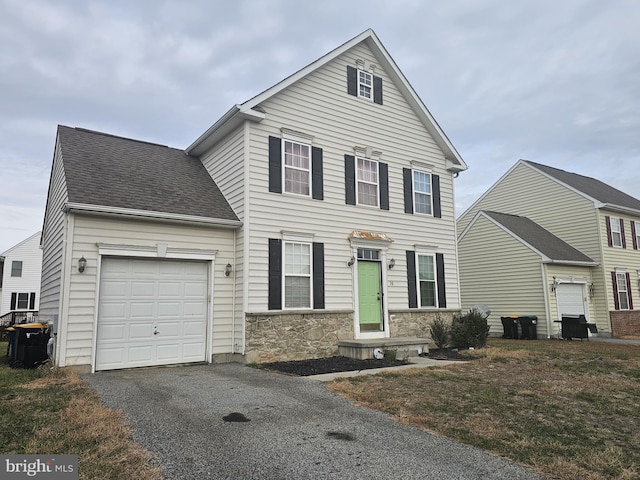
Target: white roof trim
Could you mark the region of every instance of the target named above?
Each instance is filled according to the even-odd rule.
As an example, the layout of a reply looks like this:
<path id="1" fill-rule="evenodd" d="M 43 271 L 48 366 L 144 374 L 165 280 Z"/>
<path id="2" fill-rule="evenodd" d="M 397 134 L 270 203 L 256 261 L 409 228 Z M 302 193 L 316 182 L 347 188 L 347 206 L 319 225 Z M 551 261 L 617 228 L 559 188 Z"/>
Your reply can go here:
<path id="1" fill-rule="evenodd" d="M 43 232 L 39 231 L 34 234 L 23 240 L 15 245 L 11 247 L 0 255 L 0 257 L 6 257 L 8 253 L 29 241 Z"/>
<path id="2" fill-rule="evenodd" d="M 226 123 L 231 121 L 237 113 L 248 115 L 253 119 L 258 112 L 252 111 L 253 108 L 344 53 L 360 43 L 365 42 L 379 62 L 381 66 L 394 82 L 406 99 L 414 109 L 434 140 L 443 151 L 446 159 L 450 162 L 447 166 L 448 170 L 454 172 L 464 171 L 468 168 L 460 155 L 447 137 L 380 41 L 372 29 L 368 29 L 352 39 L 293 74 L 268 89 L 245 102 L 232 108 L 189 147 L 187 153 L 197 155 L 201 154 L 203 150 L 216 143 L 208 138 L 213 135 L 216 140 L 223 136 L 230 127 L 225 128 L 224 134 L 218 132 L 224 128 Z"/>
<path id="3" fill-rule="evenodd" d="M 241 226 L 242 222 L 234 220 L 230 220 L 172 213 L 142 210 L 108 206 L 84 204 L 69 202 L 63 205 L 62 209 L 64 212 L 93 214 L 97 215 L 116 216 L 124 216 L 151 219 L 170 222 L 203 224 L 225 228 L 237 228 Z"/>

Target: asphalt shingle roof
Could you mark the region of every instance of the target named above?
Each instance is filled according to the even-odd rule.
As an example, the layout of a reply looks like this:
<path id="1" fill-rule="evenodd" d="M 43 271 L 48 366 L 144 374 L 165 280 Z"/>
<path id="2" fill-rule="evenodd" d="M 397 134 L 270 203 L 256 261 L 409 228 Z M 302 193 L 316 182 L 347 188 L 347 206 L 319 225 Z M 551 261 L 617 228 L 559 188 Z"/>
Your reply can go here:
<path id="1" fill-rule="evenodd" d="M 549 258 L 556 261 L 579 262 L 588 262 L 593 263 L 593 260 L 536 223 L 526 217 L 519 216 L 490 211 L 482 211 L 487 215 L 518 237 Z"/>
<path id="2" fill-rule="evenodd" d="M 579 191 L 603 203 L 639 210 L 640 210 L 640 200 L 639 200 L 596 179 L 558 169 L 530 161 L 524 159 L 524 162 L 545 173 Z"/>
<path id="3" fill-rule="evenodd" d="M 164 146 L 83 129 L 59 126 L 58 135 L 68 192 L 69 202 L 76 203 L 188 215 L 216 219 L 237 221 L 238 218 L 198 158 L 187 155 L 184 151 Z"/>

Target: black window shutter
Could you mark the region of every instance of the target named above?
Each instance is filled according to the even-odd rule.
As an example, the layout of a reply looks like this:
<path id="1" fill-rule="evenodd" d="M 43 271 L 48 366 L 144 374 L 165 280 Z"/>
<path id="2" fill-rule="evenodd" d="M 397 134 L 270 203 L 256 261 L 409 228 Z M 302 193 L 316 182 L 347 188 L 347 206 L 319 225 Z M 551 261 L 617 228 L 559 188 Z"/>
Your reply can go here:
<path id="1" fill-rule="evenodd" d="M 323 150 L 318 147 L 312 147 L 312 198 L 314 199 L 323 200 Z"/>
<path id="2" fill-rule="evenodd" d="M 374 76 L 373 79 L 373 97 L 374 103 L 382 105 L 383 101 L 382 80 L 382 79 L 383 78 Z"/>
<path id="3" fill-rule="evenodd" d="M 269 192 L 282 193 L 282 161 L 281 157 L 282 153 L 281 139 L 276 137 L 269 136 Z"/>
<path id="4" fill-rule="evenodd" d="M 431 174 L 432 183 L 433 205 L 433 213 L 435 218 L 441 218 L 442 214 L 441 213 L 440 186 L 439 175 L 435 175 Z"/>
<path id="5" fill-rule="evenodd" d="M 629 309 L 633 310 L 632 292 L 630 275 L 627 271 L 625 275 L 626 276 L 627 292 L 628 295 Z"/>
<path id="6" fill-rule="evenodd" d="M 36 296 L 35 292 L 31 292 L 29 298 L 29 310 L 35 310 L 35 300 Z"/>
<path id="7" fill-rule="evenodd" d="M 380 208 L 384 210 L 389 210 L 389 196 L 388 173 L 388 164 L 379 162 L 379 172 L 380 194 Z"/>
<path id="8" fill-rule="evenodd" d="M 614 296 L 614 306 L 615 310 L 619 310 L 620 308 L 619 301 L 619 297 L 617 281 L 617 276 L 615 272 L 611 272 L 613 288 Z"/>
<path id="9" fill-rule="evenodd" d="M 622 248 L 626 248 L 625 230 L 624 225 L 624 221 L 621 217 L 618 221 L 619 221 L 621 237 Z"/>
<path id="10" fill-rule="evenodd" d="M 446 297 L 445 278 L 444 257 L 442 253 L 436 253 L 436 272 L 438 295 L 438 308 L 446 308 Z"/>
<path id="11" fill-rule="evenodd" d="M 609 216 L 605 216 L 606 229 L 608 246 L 611 247 L 613 246 L 612 234 L 611 229 L 611 220 Z"/>
<path id="12" fill-rule="evenodd" d="M 355 157 L 351 155 L 345 155 L 345 198 L 346 204 L 352 205 L 356 205 L 356 194 L 355 187 L 356 189 L 355 170 Z"/>
<path id="13" fill-rule="evenodd" d="M 633 249 L 637 249 L 639 248 L 637 240 L 637 235 L 635 225 L 635 223 L 632 219 L 631 224 L 631 231 L 632 239 Z M 1 284 L 0 286 L 1 288 Z"/>
<path id="14" fill-rule="evenodd" d="M 416 281 L 415 256 L 415 251 L 406 251 L 407 274 L 408 290 L 408 298 L 409 308 L 418 308 L 417 288 Z"/>
<path id="15" fill-rule="evenodd" d="M 412 175 L 412 170 L 408 168 L 403 168 L 404 199 L 404 209 L 405 213 L 413 214 L 413 198 Z"/>
<path id="16" fill-rule="evenodd" d="M 282 310 L 282 241 L 279 239 L 269 239 L 268 280 L 268 310 Z"/>
<path id="17" fill-rule="evenodd" d="M 349 95 L 357 96 L 358 92 L 358 74 L 357 69 L 351 66 L 347 66 L 347 90 Z"/>
<path id="18" fill-rule="evenodd" d="M 10 307 L 11 310 L 15 310 L 16 308 L 17 298 L 17 294 L 16 292 L 12 292 L 11 294 Z"/>
<path id="19" fill-rule="evenodd" d="M 325 295 L 324 272 L 324 243 L 313 242 L 313 309 L 325 309 Z"/>

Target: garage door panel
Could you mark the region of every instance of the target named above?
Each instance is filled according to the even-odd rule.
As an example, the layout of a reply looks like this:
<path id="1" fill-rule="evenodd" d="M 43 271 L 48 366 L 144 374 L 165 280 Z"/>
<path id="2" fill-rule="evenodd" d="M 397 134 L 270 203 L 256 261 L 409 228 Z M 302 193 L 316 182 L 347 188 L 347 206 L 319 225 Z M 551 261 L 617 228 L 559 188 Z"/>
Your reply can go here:
<path id="1" fill-rule="evenodd" d="M 196 262 L 148 259 L 126 259 L 104 258 L 102 264 L 101 273 L 96 364 L 96 370 L 113 369 L 187 362 L 204 361 L 206 357 L 208 276 L 209 268 L 207 262 Z M 154 327 L 158 333 L 154 335 Z"/>

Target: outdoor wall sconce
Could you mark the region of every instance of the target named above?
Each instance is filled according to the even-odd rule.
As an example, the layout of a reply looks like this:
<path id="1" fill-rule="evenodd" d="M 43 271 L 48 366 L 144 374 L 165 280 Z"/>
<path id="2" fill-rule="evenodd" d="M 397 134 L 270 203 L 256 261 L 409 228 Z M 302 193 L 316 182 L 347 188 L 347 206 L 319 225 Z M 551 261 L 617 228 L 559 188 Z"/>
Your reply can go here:
<path id="1" fill-rule="evenodd" d="M 232 265 L 229 263 L 227 263 L 225 267 L 224 274 L 227 277 L 231 274 L 232 270 Z"/>
<path id="2" fill-rule="evenodd" d="M 593 298 L 595 291 L 595 287 L 594 283 L 591 283 L 588 287 L 589 293 L 589 297 L 592 298 Z"/>
<path id="3" fill-rule="evenodd" d="M 551 292 L 555 293 L 558 285 L 559 285 L 559 283 L 556 278 L 557 277 L 553 277 L 553 283 L 551 285 Z"/>
<path id="4" fill-rule="evenodd" d="M 395 265 L 395 263 L 396 263 L 394 258 L 391 258 L 389 262 L 388 267 L 389 269 L 393 269 Z"/>
<path id="5" fill-rule="evenodd" d="M 356 261 L 354 256 L 352 256 L 348 262 L 347 265 L 349 267 L 353 266 L 355 264 L 355 260 Z"/>
<path id="6" fill-rule="evenodd" d="M 86 258 L 83 255 L 78 261 L 78 269 L 79 273 L 83 273 L 84 272 L 86 268 L 87 262 Z"/>

